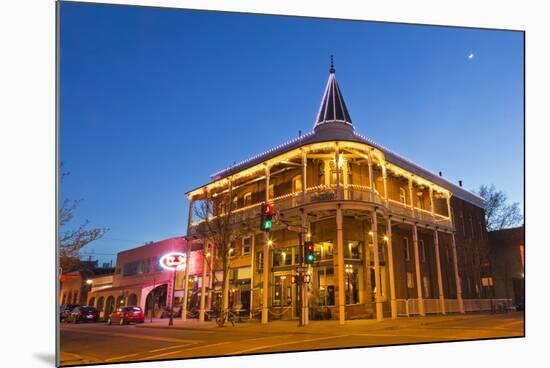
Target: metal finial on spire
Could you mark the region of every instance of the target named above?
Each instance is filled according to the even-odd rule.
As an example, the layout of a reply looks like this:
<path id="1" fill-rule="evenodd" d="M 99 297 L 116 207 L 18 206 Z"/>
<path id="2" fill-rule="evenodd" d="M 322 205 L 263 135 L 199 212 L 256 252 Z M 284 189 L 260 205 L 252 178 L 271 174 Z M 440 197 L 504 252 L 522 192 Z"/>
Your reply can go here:
<path id="1" fill-rule="evenodd" d="M 336 72 L 335 71 L 335 70 L 333 62 L 333 55 L 331 55 L 331 63 L 330 72 L 331 74 Z"/>

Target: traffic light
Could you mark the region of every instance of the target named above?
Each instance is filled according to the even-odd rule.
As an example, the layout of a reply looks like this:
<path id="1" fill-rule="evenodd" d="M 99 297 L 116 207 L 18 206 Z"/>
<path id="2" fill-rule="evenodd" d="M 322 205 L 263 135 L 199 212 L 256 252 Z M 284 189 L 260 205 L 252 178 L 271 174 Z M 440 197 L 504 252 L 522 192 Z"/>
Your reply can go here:
<path id="1" fill-rule="evenodd" d="M 262 204 L 261 211 L 261 221 L 260 228 L 262 231 L 266 231 L 269 232 L 273 225 L 273 205 L 271 204 Z"/>
<path id="2" fill-rule="evenodd" d="M 304 259 L 306 264 L 313 264 L 315 260 L 314 253 L 314 245 L 312 241 L 307 241 L 305 242 L 304 243 Z"/>
<path id="3" fill-rule="evenodd" d="M 308 274 L 304 274 L 303 277 L 303 283 L 305 284 L 309 284 L 311 280 L 311 276 Z"/>
<path id="4" fill-rule="evenodd" d="M 291 282 L 292 284 L 296 284 L 297 280 L 297 279 L 296 275 L 291 275 Z"/>

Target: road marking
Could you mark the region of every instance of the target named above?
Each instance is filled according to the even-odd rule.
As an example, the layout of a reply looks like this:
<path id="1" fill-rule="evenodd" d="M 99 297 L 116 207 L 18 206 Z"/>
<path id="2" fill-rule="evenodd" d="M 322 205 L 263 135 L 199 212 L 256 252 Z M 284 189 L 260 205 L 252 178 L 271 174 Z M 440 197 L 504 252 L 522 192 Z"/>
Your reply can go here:
<path id="1" fill-rule="evenodd" d="M 140 355 L 137 353 L 133 353 L 135 354 L 130 354 L 116 357 L 105 359 L 105 362 L 109 362 L 111 361 L 118 360 L 135 356 Z"/>
<path id="2" fill-rule="evenodd" d="M 90 334 L 103 335 L 123 337 L 155 341 L 160 341 L 180 343 L 193 344 L 197 344 L 205 341 L 202 340 L 192 340 L 172 338 L 152 336 L 140 335 L 131 334 L 123 333 L 117 333 L 83 330 L 72 330 L 79 333 L 86 333 Z"/>
<path id="3" fill-rule="evenodd" d="M 178 345 L 170 346 L 162 348 L 151 350 L 147 351 L 150 352 L 157 352 L 167 350 L 189 346 L 189 344 L 185 344 L 183 345 Z"/>
<path id="4" fill-rule="evenodd" d="M 157 359 L 161 357 L 167 356 L 183 352 L 200 349 L 203 348 L 211 348 L 211 347 L 229 344 L 232 342 L 227 341 L 229 342 L 224 342 L 206 345 L 196 346 L 191 348 L 179 350 L 151 356 L 147 356 L 146 360 L 152 360 Z"/>
<path id="5" fill-rule="evenodd" d="M 442 339 L 449 340 L 464 339 L 469 339 L 468 337 L 448 336 L 437 336 L 429 335 L 407 334 L 376 334 L 373 333 L 369 334 L 352 334 L 356 336 L 375 337 L 414 337 L 419 338 Z M 480 337 L 469 337 L 475 339 Z"/>
<path id="6" fill-rule="evenodd" d="M 230 353 L 227 355 L 232 355 L 248 353 L 254 351 L 266 349 L 281 346 L 295 344 L 299 344 L 309 342 L 325 340 L 346 337 L 352 335 L 336 335 L 334 336 L 329 336 L 317 338 L 286 342 L 280 343 L 261 346 Z"/>

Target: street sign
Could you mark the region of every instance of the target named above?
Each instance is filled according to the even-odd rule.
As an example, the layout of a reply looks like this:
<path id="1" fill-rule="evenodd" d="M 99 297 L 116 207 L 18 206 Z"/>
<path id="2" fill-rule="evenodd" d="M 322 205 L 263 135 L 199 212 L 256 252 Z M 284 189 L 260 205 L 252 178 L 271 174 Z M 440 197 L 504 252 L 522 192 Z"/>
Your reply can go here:
<path id="1" fill-rule="evenodd" d="M 307 228 L 300 226 L 294 226 L 290 225 L 286 228 L 290 231 L 296 232 L 300 233 L 308 231 L 307 230 Z"/>

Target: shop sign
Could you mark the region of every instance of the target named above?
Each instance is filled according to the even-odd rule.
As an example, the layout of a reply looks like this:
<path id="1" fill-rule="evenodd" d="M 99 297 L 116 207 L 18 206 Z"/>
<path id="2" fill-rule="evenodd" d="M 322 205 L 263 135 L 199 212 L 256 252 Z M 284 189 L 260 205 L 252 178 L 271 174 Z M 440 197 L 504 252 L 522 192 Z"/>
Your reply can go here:
<path id="1" fill-rule="evenodd" d="M 181 270 L 185 268 L 186 264 L 186 254 L 177 252 L 174 252 L 163 255 L 160 259 L 160 263 L 161 267 L 167 270 Z"/>

